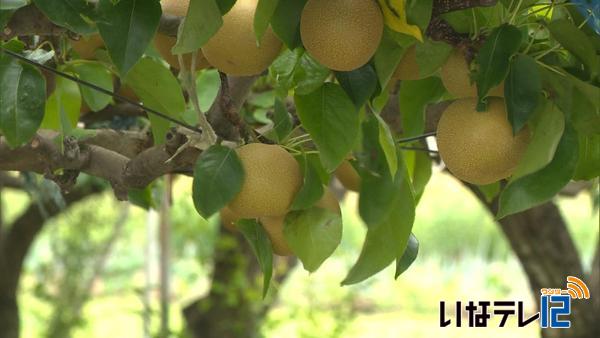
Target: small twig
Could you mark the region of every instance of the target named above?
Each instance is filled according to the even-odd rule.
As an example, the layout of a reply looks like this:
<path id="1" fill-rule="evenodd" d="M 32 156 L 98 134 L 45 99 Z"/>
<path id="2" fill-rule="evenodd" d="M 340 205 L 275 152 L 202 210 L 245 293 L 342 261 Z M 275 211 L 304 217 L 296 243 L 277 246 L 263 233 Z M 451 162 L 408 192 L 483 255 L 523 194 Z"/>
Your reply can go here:
<path id="1" fill-rule="evenodd" d="M 428 137 L 437 135 L 436 134 L 436 132 L 430 132 L 424 134 L 412 137 L 398 139 L 397 143 L 405 143 L 414 141 L 427 138 Z"/>
<path id="2" fill-rule="evenodd" d="M 403 146 L 399 147 L 404 150 L 406 150 L 421 151 L 426 152 L 434 154 L 438 154 L 440 152 L 433 150 L 431 150 L 427 148 L 415 147 Z"/>
<path id="3" fill-rule="evenodd" d="M 155 110 L 117 93 L 105 89 L 94 84 L 78 78 L 75 76 L 65 73 L 53 68 L 37 62 L 30 60 L 23 56 L 2 47 L 0 47 L 4 53 L 36 67 L 41 68 L 55 74 L 102 93 L 113 97 L 117 99 L 134 105 L 142 109 L 148 113 L 153 114 L 195 132 L 202 133 L 202 130 L 174 118 L 170 116 Z"/>

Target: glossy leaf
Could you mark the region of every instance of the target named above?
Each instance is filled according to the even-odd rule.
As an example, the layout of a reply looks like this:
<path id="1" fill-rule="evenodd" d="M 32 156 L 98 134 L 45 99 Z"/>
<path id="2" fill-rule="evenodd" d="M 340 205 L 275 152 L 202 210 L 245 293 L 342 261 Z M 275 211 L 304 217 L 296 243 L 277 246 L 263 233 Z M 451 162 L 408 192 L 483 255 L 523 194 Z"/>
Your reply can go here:
<path id="1" fill-rule="evenodd" d="M 422 32 L 426 31 L 430 21 L 432 13 L 433 5 L 433 0 L 406 0 L 406 5 L 407 23 L 417 25 Z"/>
<path id="2" fill-rule="evenodd" d="M 70 134 L 72 130 L 76 127 L 80 116 L 81 104 L 81 96 L 77 83 L 65 78 L 60 77 L 56 77 L 55 84 L 56 88 L 46 102 L 44 117 L 41 127 L 45 129 L 51 129 L 59 131 L 64 136 Z"/>
<path id="3" fill-rule="evenodd" d="M 514 57 L 510 65 L 510 69 L 505 82 L 504 92 L 508 118 L 513 128 L 515 134 L 523 128 L 539 104 L 539 100 L 542 90 L 541 78 L 538 67 L 534 59 L 528 55 L 519 54 Z"/>
<path id="4" fill-rule="evenodd" d="M 426 40 L 422 43 L 417 43 L 415 46 L 415 50 L 416 62 L 418 66 L 419 76 L 423 78 L 430 76 L 437 72 L 446 61 L 453 49 L 451 45 L 443 42 L 428 40 Z"/>
<path id="5" fill-rule="evenodd" d="M 405 34 L 413 37 L 421 41 L 422 39 L 422 33 L 418 26 L 407 23 L 407 16 L 406 1 L 402 0 L 398 1 L 378 0 L 379 4 L 383 14 L 385 25 L 396 32 Z"/>
<path id="6" fill-rule="evenodd" d="M 561 111 L 551 102 L 543 102 L 543 106 L 538 109 L 529 124 L 531 132 L 531 136 L 529 144 L 519 164 L 515 170 L 511 180 L 530 174 L 544 167 L 553 160 L 554 155 L 563 133 L 565 125 L 565 120 Z"/>
<path id="7" fill-rule="evenodd" d="M 419 80 L 411 81 L 402 81 L 398 96 L 399 104 L 399 108 L 402 113 L 401 116 L 404 137 L 410 137 L 420 135 L 424 132 L 425 126 L 425 112 L 428 104 L 439 100 L 446 91 L 441 81 L 438 77 L 430 77 Z"/>
<path id="8" fill-rule="evenodd" d="M 379 82 L 381 88 L 385 88 L 394 72 L 406 49 L 412 42 L 407 40 L 405 44 L 401 45 L 393 38 L 393 34 L 387 29 L 385 29 L 379 46 L 373 58 L 373 61 Z"/>
<path id="9" fill-rule="evenodd" d="M 416 237 L 411 233 L 409 237 L 407 245 L 405 250 L 401 257 L 396 259 L 396 266 L 395 279 L 396 279 L 409 268 L 416 259 L 418 255 L 419 247 L 419 243 Z"/>
<path id="10" fill-rule="evenodd" d="M 354 284 L 362 281 L 382 270 L 403 254 L 407 245 L 414 221 L 415 211 L 415 205 L 413 192 L 405 165 L 399 154 L 399 168 L 393 181 L 393 185 L 395 193 L 392 197 L 393 207 L 390 214 L 381 223 L 369 227 L 359 258 L 342 283 L 344 285 Z"/>
<path id="11" fill-rule="evenodd" d="M 43 12 L 52 22 L 59 26 L 65 27 L 72 31 L 81 34 L 88 34 L 93 33 L 95 29 L 92 23 L 95 19 L 94 8 L 93 4 L 85 0 L 33 0 L 33 2 L 39 10 Z"/>
<path id="12" fill-rule="evenodd" d="M 369 63 L 368 63 L 359 68 L 351 71 L 344 72 L 336 71 L 335 74 L 337 79 L 341 86 L 353 102 L 358 109 L 364 105 L 375 92 L 377 90 L 378 82 L 374 67 Z"/>
<path id="13" fill-rule="evenodd" d="M 0 57 L 0 103 L 0 129 L 8 144 L 13 147 L 19 146 L 27 142 L 34 136 L 42 121 L 44 114 L 44 103 L 46 96 L 46 89 L 45 80 L 39 71 L 30 65 L 21 63 L 1 52 Z"/>
<path id="14" fill-rule="evenodd" d="M 321 86 L 330 74 L 330 70 L 320 64 L 307 53 L 303 53 L 300 57 L 294 71 L 295 94 L 304 95 L 311 93 Z"/>
<path id="15" fill-rule="evenodd" d="M 586 136 L 582 135 L 579 136 L 579 156 L 577 165 L 574 176 L 574 180 L 590 180 L 600 176 L 600 134 Z"/>
<path id="16" fill-rule="evenodd" d="M 0 10 L 15 10 L 25 6 L 29 4 L 29 0 L 3 0 L 0 4 Z"/>
<path id="17" fill-rule="evenodd" d="M 478 189 L 482 192 L 484 196 L 486 201 L 490 204 L 500 192 L 500 183 L 499 181 L 490 184 L 477 186 Z"/>
<path id="18" fill-rule="evenodd" d="M 280 0 L 271 19 L 271 26 L 274 32 L 290 50 L 301 46 L 300 29 L 299 29 L 301 13 L 307 0 Z"/>
<path id="19" fill-rule="evenodd" d="M 250 245 L 259 263 L 259 265 L 263 273 L 263 298 L 266 297 L 269 287 L 272 275 L 273 263 L 273 257 L 271 243 L 267 234 L 260 223 L 255 220 L 247 219 L 242 219 L 237 222 L 237 227 L 242 233 Z"/>
<path id="20" fill-rule="evenodd" d="M 225 206 L 240 192 L 244 178 L 244 170 L 235 150 L 219 145 L 215 145 L 201 153 L 197 160 L 194 170 L 193 191 L 193 199 L 195 207 L 199 214 L 205 218 L 209 217 Z"/>
<path id="21" fill-rule="evenodd" d="M 378 115 L 374 115 L 376 118 L 379 126 L 378 130 L 379 132 L 378 137 L 380 146 L 384 154 L 389 168 L 390 174 L 392 177 L 395 176 L 398 166 L 396 148 L 396 143 L 394 138 L 389 127 L 385 121 Z"/>
<path id="22" fill-rule="evenodd" d="M 236 2 L 236 0 L 217 0 L 217 4 L 222 15 L 224 15 L 228 12 L 230 11 L 230 10 Z"/>
<path id="23" fill-rule="evenodd" d="M 520 178 L 509 183 L 501 194 L 499 200 L 499 210 L 497 216 L 498 219 L 536 206 L 549 200 L 561 190 L 572 179 L 578 160 L 578 142 L 577 135 L 571 126 L 567 125 L 560 142 L 556 150 L 553 160 L 544 168 L 532 174 Z"/>
<path id="24" fill-rule="evenodd" d="M 548 29 L 552 36 L 556 40 L 583 63 L 592 75 L 592 78 L 598 75 L 600 64 L 598 57 L 594 51 L 595 49 L 588 37 L 583 31 L 579 29 L 568 19 L 552 20 L 548 25 Z"/>
<path id="25" fill-rule="evenodd" d="M 307 209 L 313 205 L 320 199 L 323 194 L 323 187 L 317 171 L 305 155 L 297 158 L 298 161 L 303 174 L 303 185 L 296 195 L 289 210 L 296 210 Z"/>
<path id="26" fill-rule="evenodd" d="M 199 73 L 196 79 L 196 87 L 200 108 L 204 112 L 208 111 L 217 97 L 221 84 L 220 76 L 217 69 L 207 69 L 200 72 Z"/>
<path id="27" fill-rule="evenodd" d="M 340 86 L 332 83 L 326 83 L 318 89 L 307 95 L 295 95 L 295 101 L 298 115 L 304 127 L 311 136 L 319 151 L 321 160 L 325 168 L 330 172 L 336 169 L 352 149 L 357 139 L 359 119 L 358 112 L 351 101 Z"/>
<path id="28" fill-rule="evenodd" d="M 102 18 L 97 23 L 99 31 L 106 46 L 111 59 L 117 68 L 121 76 L 125 76 L 129 71 L 138 61 L 142 56 L 152 40 L 157 29 L 162 12 L 159 1 L 155 0 L 121 0 L 117 3 L 114 3 L 110 0 L 100 0 L 98 10 Z"/>
<path id="29" fill-rule="evenodd" d="M 112 74 L 102 63 L 90 61 L 88 62 L 75 64 L 70 67 L 79 78 L 83 80 L 94 84 L 106 90 L 113 91 L 113 78 Z M 93 111 L 98 111 L 106 107 L 110 103 L 112 102 L 112 97 L 85 86 L 79 86 L 84 100 L 88 107 Z"/>
<path id="30" fill-rule="evenodd" d="M 571 121 L 576 130 L 580 133 L 585 135 L 596 134 L 600 134 L 600 90 L 596 87 L 588 84 L 570 75 L 560 75 L 548 70 L 542 69 L 541 71 L 545 90 L 548 91 L 551 100 L 555 102 L 564 113 L 566 118 Z"/>
<path id="31" fill-rule="evenodd" d="M 258 0 L 257 6 L 254 19 L 254 31 L 257 41 L 260 41 L 262 37 L 266 31 L 270 23 L 272 17 L 279 2 L 279 0 Z"/>
<path id="32" fill-rule="evenodd" d="M 395 206 L 393 196 L 397 193 L 396 188 L 393 183 L 394 177 L 390 173 L 386 155 L 381 145 L 379 137 L 379 123 L 378 119 L 371 117 L 362 123 L 363 153 L 359 155 L 360 162 L 364 165 L 365 169 L 360 171 L 361 181 L 359 203 L 359 214 L 369 228 L 376 226 L 389 216 Z"/>
<path id="33" fill-rule="evenodd" d="M 275 101 L 273 109 L 273 119 L 272 117 L 273 127 L 271 134 L 276 141 L 279 142 L 285 139 L 291 132 L 293 127 L 293 123 L 290 115 L 286 108 L 284 103 L 281 99 L 277 98 Z"/>
<path id="34" fill-rule="evenodd" d="M 417 205 L 425 190 L 425 188 L 431 177 L 432 173 L 432 160 L 426 152 L 409 150 L 403 151 L 403 153 L 410 178 L 411 177 L 415 195 L 415 201 Z"/>
<path id="35" fill-rule="evenodd" d="M 510 58 L 517 52 L 521 42 L 522 36 L 520 30 L 514 26 L 507 24 L 503 24 L 492 31 L 481 48 L 477 57 L 477 61 L 479 65 L 479 70 L 476 77 L 477 91 L 479 99 L 478 110 L 485 110 L 483 104 L 489 90 L 499 85 L 506 76 L 509 69 Z"/>
<path id="36" fill-rule="evenodd" d="M 221 11 L 216 0 L 199 0 L 197 1 L 191 1 L 186 18 L 183 21 L 179 28 L 177 43 L 172 49 L 173 54 L 181 54 L 190 53 L 198 49 L 208 42 L 211 37 L 219 30 L 223 23 Z"/>
<path id="37" fill-rule="evenodd" d="M 140 60 L 129 73 L 125 79 L 125 83 L 132 88 L 143 104 L 160 112 L 174 118 L 179 118 L 181 113 L 185 110 L 185 102 L 180 84 L 171 72 L 160 61 L 145 57 Z M 170 122 L 149 112 L 148 116 L 150 120 L 155 144 L 160 144 L 164 143 L 166 134 L 170 126 Z"/>
<path id="38" fill-rule="evenodd" d="M 335 250 L 341 242 L 342 234 L 342 220 L 341 215 L 326 209 L 314 207 L 305 210 L 289 212 L 286 216 L 283 230 L 285 239 L 291 249 L 294 253 L 302 262 L 305 270 L 312 272 L 316 271 L 320 266 Z"/>

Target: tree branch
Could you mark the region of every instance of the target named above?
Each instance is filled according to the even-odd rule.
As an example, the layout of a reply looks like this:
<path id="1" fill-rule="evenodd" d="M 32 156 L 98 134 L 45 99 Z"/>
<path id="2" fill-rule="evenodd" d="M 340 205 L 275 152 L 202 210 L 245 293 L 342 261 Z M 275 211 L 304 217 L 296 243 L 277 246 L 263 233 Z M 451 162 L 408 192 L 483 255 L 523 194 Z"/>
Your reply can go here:
<path id="1" fill-rule="evenodd" d="M 68 34 L 75 35 L 75 33 L 69 31 L 65 28 L 52 23 L 35 5 L 29 5 L 19 9 L 14 13 L 4 29 L 0 34 L 1 40 L 8 40 L 16 36 L 31 36 L 35 35 L 46 36 L 56 36 L 64 34 Z M 179 25 L 181 21 L 181 18 L 165 14 L 163 14 L 160 20 L 158 31 L 166 35 L 172 36 L 176 36 Z"/>
<path id="2" fill-rule="evenodd" d="M 476 7 L 487 7 L 496 5 L 497 0 L 434 0 L 433 5 L 433 15 L 436 16 L 444 13 Z"/>

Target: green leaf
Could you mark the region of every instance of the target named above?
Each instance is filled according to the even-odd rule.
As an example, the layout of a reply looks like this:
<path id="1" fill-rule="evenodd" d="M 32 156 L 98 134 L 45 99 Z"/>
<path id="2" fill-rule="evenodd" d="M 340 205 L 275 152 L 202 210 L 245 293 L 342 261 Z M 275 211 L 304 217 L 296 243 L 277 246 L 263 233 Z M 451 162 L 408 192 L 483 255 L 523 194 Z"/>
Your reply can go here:
<path id="1" fill-rule="evenodd" d="M 423 78 L 430 76 L 437 72 L 446 61 L 453 49 L 451 45 L 443 42 L 435 41 L 427 39 L 422 43 L 417 43 L 415 46 L 416 61 L 418 66 L 419 76 Z"/>
<path id="2" fill-rule="evenodd" d="M 281 99 L 277 98 L 275 100 L 273 118 L 272 117 L 273 127 L 271 137 L 277 141 L 278 143 L 285 139 L 291 132 L 293 127 L 293 123 L 291 117 L 286 108 L 284 103 Z"/>
<path id="3" fill-rule="evenodd" d="M 416 259 L 418 254 L 419 248 L 419 243 L 416 237 L 411 233 L 409 237 L 407 245 L 405 250 L 401 257 L 396 259 L 396 265 L 395 280 L 404 272 L 409 268 Z"/>
<path id="4" fill-rule="evenodd" d="M 177 42 L 172 49 L 173 54 L 181 54 L 190 53 L 198 49 L 208 42 L 211 37 L 219 30 L 223 23 L 221 11 L 217 4 L 220 1 L 210 0 L 204 0 L 200 1 L 191 1 L 189 7 L 187 15 L 180 26 L 179 29 Z"/>
<path id="5" fill-rule="evenodd" d="M 393 38 L 390 30 L 385 27 L 382 39 L 373 59 L 374 65 L 381 88 L 385 88 L 407 48 L 413 41 L 408 42 L 405 44 L 401 45 Z"/>
<path id="6" fill-rule="evenodd" d="M 407 0 L 405 6 L 406 13 L 407 17 L 407 23 L 417 25 L 424 33 L 427 29 L 431 18 L 433 6 L 433 0 Z"/>
<path id="7" fill-rule="evenodd" d="M 0 10 L 0 30 L 4 30 L 4 29 L 9 22 L 11 18 L 15 11 L 13 10 Z"/>
<path id="8" fill-rule="evenodd" d="M 165 67 L 161 62 L 151 58 L 144 57 L 134 66 L 125 79 L 125 83 L 132 88 L 143 104 L 162 113 L 178 119 L 185 109 L 185 102 L 180 85 L 170 70 Z M 170 126 L 170 122 L 153 114 L 148 114 L 151 124 L 155 144 L 160 144 L 164 143 L 166 134 Z"/>
<path id="9" fill-rule="evenodd" d="M 359 114 L 351 101 L 340 86 L 332 83 L 326 83 L 318 89 L 307 95 L 295 95 L 295 101 L 298 115 L 303 126 L 311 136 L 320 153 L 321 162 L 329 172 L 333 172 L 352 149 L 358 136 Z"/>
<path id="10" fill-rule="evenodd" d="M 159 1 L 155 0 L 121 0 L 116 4 L 109 0 L 101 0 L 99 4 L 98 10 L 103 19 L 97 22 L 98 28 L 102 38 L 105 43 L 111 59 L 117 68 L 121 76 L 125 76 L 129 71 L 138 61 L 142 56 L 152 40 L 157 29 L 160 19 L 162 13 Z"/>
<path id="11" fill-rule="evenodd" d="M 335 74 L 337 79 L 341 86 L 359 110 L 364 105 L 375 92 L 377 90 L 378 82 L 377 75 L 373 66 L 369 63 L 368 63 L 357 69 L 346 72 L 336 71 Z"/>
<path id="12" fill-rule="evenodd" d="M 403 131 L 403 136 L 410 137 L 423 134 L 425 127 L 425 112 L 428 104 L 437 101 L 443 96 L 446 91 L 441 81 L 438 77 L 430 77 L 419 80 L 411 81 L 402 81 L 398 95 L 399 103 L 399 108 L 402 113 L 401 115 Z"/>
<path id="13" fill-rule="evenodd" d="M 289 210 L 297 210 L 306 209 L 312 206 L 320 199 L 323 194 L 323 186 L 317 171 L 305 155 L 297 158 L 298 161 L 303 174 L 303 185 L 296 195 L 292 204 Z"/>
<path id="14" fill-rule="evenodd" d="M 369 227 L 359 258 L 342 283 L 342 285 L 348 285 L 358 283 L 366 279 L 382 270 L 405 252 L 414 221 L 415 211 L 415 205 L 413 193 L 406 167 L 399 152 L 399 168 L 393 181 L 393 185 L 395 193 L 392 197 L 391 195 L 393 207 L 390 214 L 379 224 Z"/>
<path id="15" fill-rule="evenodd" d="M 556 150 L 553 160 L 544 168 L 532 174 L 520 178 L 509 183 L 501 194 L 499 200 L 499 210 L 497 216 L 498 219 L 536 206 L 549 200 L 565 186 L 572 179 L 578 160 L 578 142 L 577 135 L 571 126 L 567 124 L 560 142 Z"/>
<path id="16" fill-rule="evenodd" d="M 57 25 L 68 28 L 70 30 L 80 34 L 89 34 L 94 32 L 96 28 L 92 25 L 95 20 L 94 6 L 91 2 L 84 0 L 33 0 L 33 2 L 39 10 L 43 12 L 51 21 Z"/>
<path id="17" fill-rule="evenodd" d="M 315 207 L 306 210 L 289 212 L 285 217 L 283 233 L 286 241 L 293 252 L 302 262 L 305 270 L 312 272 L 316 271 L 320 266 L 335 250 L 341 242 L 342 234 L 342 220 L 341 215 L 326 209 Z"/>
<path id="18" fill-rule="evenodd" d="M 359 212 L 361 217 L 369 228 L 380 224 L 382 220 L 388 218 L 394 207 L 393 197 L 397 192 L 393 182 L 395 176 L 391 176 L 386 155 L 381 145 L 379 137 L 379 120 L 376 118 L 369 118 L 363 122 L 362 126 L 363 146 L 363 153 L 359 155 L 360 162 L 364 164 L 366 169 L 359 172 L 361 177 L 361 182 L 359 204 Z"/>
<path id="19" fill-rule="evenodd" d="M 194 170 L 193 191 L 193 199 L 195 207 L 199 214 L 206 219 L 225 206 L 240 192 L 244 178 L 244 170 L 235 150 L 219 145 L 214 145 L 200 154 L 196 162 Z"/>
<path id="20" fill-rule="evenodd" d="M 222 15 L 224 15 L 228 12 L 230 11 L 230 10 L 236 2 L 236 0 L 218 0 L 217 3 L 217 4 Z"/>
<path id="21" fill-rule="evenodd" d="M 198 73 L 196 80 L 196 88 L 200 107 L 201 111 L 205 112 L 209 110 L 216 98 L 221 85 L 220 76 L 217 69 L 206 69 Z"/>
<path id="22" fill-rule="evenodd" d="M 600 133 L 600 88 L 588 84 L 568 74 L 563 76 L 545 69 L 541 69 L 544 83 L 544 87 L 549 93 L 550 99 L 554 101 L 563 112 L 566 118 L 571 121 L 576 130 L 580 133 L 587 135 Z"/>
<path id="23" fill-rule="evenodd" d="M 291 50 L 301 46 L 300 28 L 300 19 L 302 10 L 307 0 L 280 0 L 271 19 L 271 26 L 274 32 L 285 45 Z"/>
<path id="24" fill-rule="evenodd" d="M 529 124 L 532 133 L 530 142 L 520 162 L 515 170 L 511 180 L 512 181 L 529 174 L 533 173 L 542 168 L 552 161 L 557 147 L 559 143 L 565 127 L 565 120 L 563 114 L 552 102 L 544 101 L 534 115 Z"/>
<path id="25" fill-rule="evenodd" d="M 128 201 L 132 204 L 137 206 L 143 209 L 148 210 L 152 208 L 156 208 L 156 204 L 153 197 L 152 192 L 152 184 L 143 189 L 130 189 L 128 192 Z"/>
<path id="26" fill-rule="evenodd" d="M 480 185 L 476 187 L 483 193 L 483 194 L 485 198 L 488 203 L 491 203 L 498 194 L 500 191 L 500 182 L 498 181 L 493 183 L 485 185 Z"/>
<path id="27" fill-rule="evenodd" d="M 279 0 L 258 0 L 257 6 L 254 19 L 254 30 L 257 42 L 259 42 L 266 31 L 270 23 L 272 17 L 275 11 L 278 4 Z"/>
<path id="28" fill-rule="evenodd" d="M 94 84 L 106 90 L 113 91 L 113 80 L 112 75 L 105 65 L 99 62 L 90 61 L 89 62 L 73 64 L 68 68 L 73 70 L 80 79 Z M 88 107 L 93 111 L 98 111 L 106 107 L 110 103 L 112 102 L 112 97 L 85 86 L 80 86 L 80 91 Z"/>
<path id="29" fill-rule="evenodd" d="M 525 125 L 537 107 L 542 90 L 541 78 L 538 67 L 534 59 L 528 55 L 518 54 L 512 60 L 507 78 L 506 77 L 504 92 L 508 118 L 512 126 L 514 134 L 518 133 Z"/>
<path id="30" fill-rule="evenodd" d="M 321 65 L 307 53 L 303 53 L 300 57 L 294 71 L 295 94 L 300 95 L 305 95 L 314 91 L 320 87 L 330 74 L 330 70 L 327 68 Z"/>
<path id="31" fill-rule="evenodd" d="M 478 110 L 486 110 L 481 105 L 485 103 L 485 98 L 489 90 L 499 85 L 506 76 L 509 69 L 509 62 L 511 57 L 517 52 L 521 42 L 522 36 L 520 30 L 514 26 L 507 24 L 503 24 L 493 30 L 481 48 L 477 57 L 477 61 L 479 65 L 479 70 L 476 77 L 477 91 L 479 99 Z"/>
<path id="32" fill-rule="evenodd" d="M 81 96 L 77 83 L 62 77 L 56 77 L 55 84 L 55 89 L 46 102 L 44 117 L 41 127 L 47 129 L 52 129 L 61 132 L 62 136 L 70 135 L 71 131 L 76 127 L 80 116 L 81 104 Z"/>
<path id="33" fill-rule="evenodd" d="M 237 226 L 249 243 L 258 261 L 263 273 L 263 298 L 266 297 L 269 287 L 272 275 L 273 263 L 273 256 L 271 244 L 268 235 L 260 223 L 255 220 L 247 219 L 242 219 L 237 222 Z"/>
<path id="34" fill-rule="evenodd" d="M 25 6 L 29 4 L 29 0 L 3 0 L 0 4 L 0 10 L 15 10 Z"/>
<path id="35" fill-rule="evenodd" d="M 578 180 L 590 180 L 596 177 L 600 176 L 600 134 L 586 136 L 584 135 L 579 135 L 579 158 L 573 179 Z"/>
<path id="36" fill-rule="evenodd" d="M 379 125 L 379 133 L 378 135 L 379 143 L 384 154 L 388 165 L 391 176 L 395 176 L 398 166 L 396 150 L 396 143 L 389 128 L 387 124 L 380 116 L 375 114 L 375 116 Z"/>
<path id="37" fill-rule="evenodd" d="M 570 52 L 582 62 L 591 74 L 593 79 L 598 74 L 600 63 L 596 54 L 594 46 L 584 32 L 577 28 L 572 22 L 567 19 L 552 20 L 548 25 L 548 29 L 553 38 L 557 40 L 562 46 Z"/>
<path id="38" fill-rule="evenodd" d="M 46 89 L 45 80 L 39 71 L 33 67 L 27 64 L 23 64 L 10 57 L 4 53 L 0 53 L 0 129 L 8 144 L 13 147 L 19 146 L 27 142 L 34 136 L 42 121 L 44 114 L 44 103 L 46 96 Z"/>
<path id="39" fill-rule="evenodd" d="M 431 177 L 432 173 L 432 160 L 426 152 L 408 150 L 402 152 L 404 156 L 409 175 L 411 179 L 415 194 L 415 202 L 418 204 L 424 192 L 425 188 Z"/>

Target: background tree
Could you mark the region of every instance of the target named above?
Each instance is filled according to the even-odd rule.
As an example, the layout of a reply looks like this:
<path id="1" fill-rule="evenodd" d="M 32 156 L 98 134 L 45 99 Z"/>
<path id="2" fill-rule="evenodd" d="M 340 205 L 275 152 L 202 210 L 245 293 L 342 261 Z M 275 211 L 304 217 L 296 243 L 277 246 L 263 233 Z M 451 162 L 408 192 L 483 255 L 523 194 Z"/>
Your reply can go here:
<path id="1" fill-rule="evenodd" d="M 494 214 L 526 270 L 534 294 L 542 287 L 561 287 L 567 274 L 583 276 L 592 288 L 598 288 L 598 257 L 589 276 L 585 273 L 562 218 L 550 200 L 573 180 L 595 182 L 585 186 L 597 191 L 600 157 L 600 108 L 597 9 L 578 2 L 508 1 L 265 1 L 162 1 L 88 1 L 9 1 L 0 8 L 3 43 L 0 61 L 1 106 L 0 111 L 0 170 L 38 173 L 53 181 L 75 201 L 78 195 L 74 184 L 80 172 L 109 181 L 117 199 L 125 200 L 167 174 L 194 175 L 193 201 L 198 212 L 206 218 L 227 207 L 234 213 L 236 242 L 245 237 L 249 244 L 235 245 L 236 256 L 226 248 L 215 253 L 214 287 L 207 299 L 195 303 L 184 311 L 192 333 L 199 337 L 240 337 L 240 326 L 219 327 L 218 317 L 235 316 L 250 337 L 268 306 L 258 304 L 235 287 L 227 290 L 242 297 L 237 307 L 223 307 L 219 284 L 241 268 L 252 285 L 266 294 L 273 272 L 273 255 L 285 244 L 309 272 L 315 271 L 340 243 L 342 226 L 339 210 L 320 205 L 335 170 L 345 165 L 360 194 L 359 213 L 368 228 L 363 248 L 342 284 L 360 283 L 396 261 L 398 276 L 414 259 L 418 245 L 411 233 L 416 206 L 431 174 L 432 161 L 442 160 L 453 174 L 465 182 Z M 13 225 L 2 243 L 4 280 L 2 287 L 7 338 L 19 335 L 15 296 L 23 258 L 44 219 L 35 215 L 25 220 L 30 228 L 23 241 L 12 241 L 11 232 L 26 231 Z M 600 332 L 592 316 L 599 302 L 576 303 L 571 336 L 590 337 Z M 218 69 L 220 86 L 215 101 L 199 98 L 196 72 L 211 65 Z M 266 104 L 253 100 L 267 87 L 277 94 Z M 429 141 L 437 133 L 439 157 Z M 558 337 L 565 332 L 543 330 L 543 335 Z M 265 281 L 254 286 L 259 268 Z M 347 30 L 334 29 L 341 19 Z"/>

